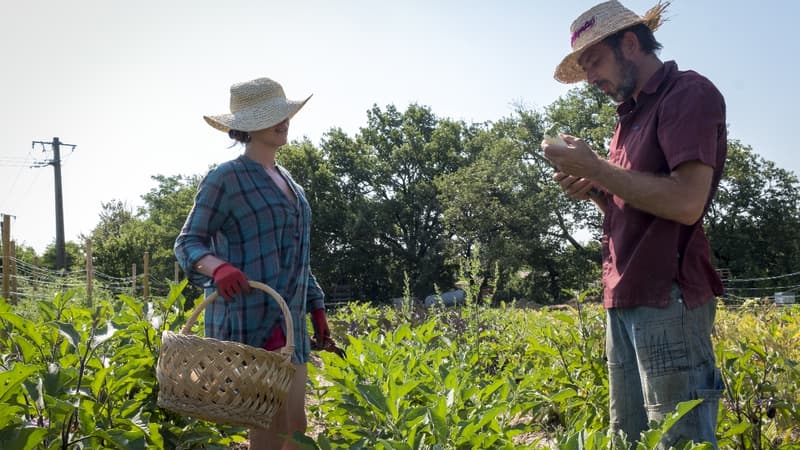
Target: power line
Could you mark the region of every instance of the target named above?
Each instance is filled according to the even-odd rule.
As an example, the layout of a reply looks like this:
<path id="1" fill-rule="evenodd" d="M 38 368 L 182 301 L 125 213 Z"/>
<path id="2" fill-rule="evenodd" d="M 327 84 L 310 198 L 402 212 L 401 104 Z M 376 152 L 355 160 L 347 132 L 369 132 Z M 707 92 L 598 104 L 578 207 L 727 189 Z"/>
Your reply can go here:
<path id="1" fill-rule="evenodd" d="M 24 158 L 18 157 L 0 157 L 0 167 L 13 167 L 28 168 L 33 167 L 30 156 Z"/>
<path id="2" fill-rule="evenodd" d="M 17 167 L 21 168 L 17 172 L 9 188 L 9 192 L 13 193 L 14 189 L 22 174 L 24 169 L 32 167 L 31 159 L 32 156 L 30 150 L 24 158 L 12 157 L 0 157 L 0 166 L 5 167 Z M 0 205 L 0 209 L 5 209 L 5 204 Z"/>

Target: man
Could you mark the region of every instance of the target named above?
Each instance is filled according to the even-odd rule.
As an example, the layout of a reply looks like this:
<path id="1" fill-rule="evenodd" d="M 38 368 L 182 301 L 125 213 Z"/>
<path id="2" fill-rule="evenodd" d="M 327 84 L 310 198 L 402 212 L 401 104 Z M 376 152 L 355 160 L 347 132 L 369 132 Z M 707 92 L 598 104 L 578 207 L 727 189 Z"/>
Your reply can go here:
<path id="1" fill-rule="evenodd" d="M 580 138 L 562 135 L 567 145 L 544 145 L 545 156 L 559 168 L 553 177 L 572 199 L 592 199 L 604 213 L 602 246 L 603 262 L 604 305 L 607 310 L 607 351 L 609 378 L 611 430 L 622 430 L 635 442 L 651 420 L 659 421 L 675 410 L 677 403 L 694 399 L 704 400 L 673 427 L 660 444 L 666 447 L 682 440 L 709 441 L 716 447 L 715 429 L 722 381 L 714 359 L 711 337 L 717 297 L 722 294 L 722 282 L 711 265 L 709 244 L 701 221 L 716 191 L 723 169 L 727 146 L 724 98 L 709 80 L 692 71 L 680 71 L 674 61 L 662 62 L 655 53 L 662 47 L 652 34 L 662 23 L 667 4 L 659 4 L 641 18 L 614 0 L 597 5 L 580 16 L 570 27 L 572 52 L 558 65 L 554 78 L 567 84 L 586 80 L 618 102 L 618 119 L 607 160 L 600 158 Z"/>

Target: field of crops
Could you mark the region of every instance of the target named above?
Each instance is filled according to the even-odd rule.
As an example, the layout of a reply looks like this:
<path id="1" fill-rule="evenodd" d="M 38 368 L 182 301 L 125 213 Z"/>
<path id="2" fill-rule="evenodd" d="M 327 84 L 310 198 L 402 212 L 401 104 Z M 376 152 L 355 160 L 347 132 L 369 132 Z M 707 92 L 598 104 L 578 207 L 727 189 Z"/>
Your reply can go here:
<path id="1" fill-rule="evenodd" d="M 470 294 L 465 307 L 422 309 L 408 302 L 398 307 L 378 307 L 354 302 L 331 312 L 329 321 L 346 353 L 344 359 L 332 353 L 320 353 L 310 370 L 309 407 L 310 430 L 297 438 L 302 448 L 425 449 L 525 448 L 604 449 L 617 437 L 607 435 L 607 380 L 604 356 L 604 311 L 596 304 L 584 303 L 579 294 L 571 306 L 555 308 L 524 308 L 513 305 L 488 306 L 474 302 Z M 4 449 L 120 448 L 223 449 L 239 447 L 246 439 L 245 430 L 211 424 L 176 415 L 156 407 L 155 365 L 163 329 L 178 330 L 188 316 L 181 286 L 174 286 L 169 296 L 147 300 L 123 296 L 95 301 L 90 307 L 85 297 L 72 291 L 28 299 L 13 306 L 0 299 L 0 440 Z M 717 356 L 726 384 L 717 431 L 721 449 L 800 449 L 800 367 L 800 307 L 778 307 L 755 302 L 734 308 L 720 304 L 715 340 Z M 640 449 L 650 449 L 670 423 L 670 419 L 640 436 Z M 676 417 L 693 405 L 682 403 Z"/>

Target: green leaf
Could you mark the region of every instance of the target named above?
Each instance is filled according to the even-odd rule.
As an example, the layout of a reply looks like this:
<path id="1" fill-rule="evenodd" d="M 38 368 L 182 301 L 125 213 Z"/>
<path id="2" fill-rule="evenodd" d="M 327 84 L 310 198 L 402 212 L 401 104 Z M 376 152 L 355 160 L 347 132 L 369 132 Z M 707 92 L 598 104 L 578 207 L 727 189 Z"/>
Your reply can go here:
<path id="1" fill-rule="evenodd" d="M 147 445 L 144 433 L 139 429 L 125 430 L 115 428 L 107 430 L 96 430 L 94 435 L 101 437 L 108 443 L 113 444 L 118 450 L 147 450 Z"/>
<path id="2" fill-rule="evenodd" d="M 481 390 L 480 397 L 484 400 L 488 399 L 492 394 L 502 387 L 507 386 L 509 380 L 503 379 L 497 379 L 494 383 Z"/>
<path id="3" fill-rule="evenodd" d="M 661 439 L 672 427 L 678 420 L 703 401 L 702 399 L 697 399 L 679 403 L 674 412 L 668 415 L 658 424 L 651 423 L 651 429 L 642 432 L 640 441 L 648 448 L 655 448 Z"/>
<path id="4" fill-rule="evenodd" d="M 31 450 L 41 444 L 47 435 L 47 429 L 35 427 L 25 427 L 0 431 L 0 442 L 5 450 Z"/>
<path id="5" fill-rule="evenodd" d="M 165 448 L 163 438 L 160 432 L 161 427 L 159 423 L 152 422 L 147 424 L 149 431 L 149 441 L 154 444 L 155 448 Z"/>
<path id="6" fill-rule="evenodd" d="M 446 443 L 448 442 L 449 429 L 447 425 L 446 415 L 447 407 L 443 398 L 441 397 L 434 408 L 428 408 L 428 416 L 430 421 L 433 425 L 433 431 L 436 438 L 437 442 Z"/>
<path id="7" fill-rule="evenodd" d="M 25 389 L 33 404 L 38 411 L 43 411 L 45 408 L 44 396 L 43 379 L 40 375 L 29 379 L 24 382 Z"/>
<path id="8" fill-rule="evenodd" d="M 170 285 L 170 291 L 163 305 L 166 311 L 167 310 L 171 309 L 175 302 L 182 298 L 182 293 L 185 288 L 188 284 L 188 279 L 183 279 L 180 283 L 176 285 L 174 284 Z"/>
<path id="9" fill-rule="evenodd" d="M 423 407 L 417 407 L 405 410 L 404 410 L 400 421 L 406 429 L 415 430 L 417 429 L 419 424 L 426 422 L 429 417 L 427 413 L 427 409 Z"/>
<path id="10" fill-rule="evenodd" d="M 301 432 L 297 431 L 292 434 L 292 441 L 297 445 L 299 449 L 304 450 L 319 450 L 320 448 L 314 440 L 310 437 Z"/>
<path id="11" fill-rule="evenodd" d="M 676 408 L 676 412 L 669 415 L 664 421 L 661 430 L 665 433 L 682 417 L 698 405 L 703 402 L 703 399 L 696 399 L 679 403 Z"/>
<path id="12" fill-rule="evenodd" d="M 379 439 L 378 442 L 383 445 L 383 448 L 390 450 L 412 450 L 412 447 L 405 442 L 383 439 Z M 381 448 L 380 446 L 377 448 Z"/>
<path id="13" fill-rule="evenodd" d="M 551 315 L 552 319 L 560 321 L 573 328 L 576 324 L 575 322 L 576 318 L 575 316 L 560 311 L 554 313 Z"/>
<path id="14" fill-rule="evenodd" d="M 23 407 L 19 406 L 0 403 L 0 430 L 4 429 L 12 423 L 19 424 L 25 410 Z"/>
<path id="15" fill-rule="evenodd" d="M 107 367 L 99 370 L 95 373 L 93 378 L 90 383 L 90 388 L 92 392 L 95 397 L 99 397 L 101 390 L 105 388 L 105 384 L 106 378 L 108 374 L 112 369 L 111 367 Z"/>
<path id="16" fill-rule="evenodd" d="M 378 413 L 385 416 L 388 409 L 388 405 L 385 397 L 382 391 L 377 387 L 373 385 L 367 385 L 359 384 L 357 386 L 357 390 L 368 403 L 374 407 L 374 412 Z"/>
<path id="17" fill-rule="evenodd" d="M 407 394 L 417 388 L 417 387 L 421 382 L 418 380 L 407 383 L 399 384 L 390 381 L 389 388 L 389 398 L 387 404 L 394 419 L 397 420 L 401 406 Z"/>
<path id="18" fill-rule="evenodd" d="M 530 351 L 550 356 L 555 356 L 559 355 L 558 349 L 552 346 L 545 346 L 540 344 L 536 342 L 529 342 L 528 347 Z"/>
<path id="19" fill-rule="evenodd" d="M 66 391 L 65 387 L 70 387 L 73 381 L 77 379 L 78 375 L 78 369 L 71 367 L 63 367 L 58 364 L 52 363 L 48 365 L 48 370 L 43 376 L 44 393 L 58 397 L 57 396 L 63 395 Z"/>
<path id="20" fill-rule="evenodd" d="M 0 401 L 7 402 L 11 399 L 11 397 L 20 393 L 19 388 L 21 384 L 27 380 L 30 376 L 38 371 L 39 367 L 20 364 L 16 364 L 10 371 L 0 372 Z"/>
<path id="21" fill-rule="evenodd" d="M 570 398 L 577 396 L 577 391 L 573 388 L 567 388 L 558 392 L 550 398 L 553 402 L 557 403 L 561 403 Z"/>
<path id="22" fill-rule="evenodd" d="M 41 358 L 37 358 L 39 354 L 38 351 L 39 350 L 36 346 L 23 336 L 17 335 L 13 337 L 13 343 L 17 348 L 22 358 L 22 361 L 28 363 L 32 363 L 36 360 Z"/>
<path id="23" fill-rule="evenodd" d="M 117 331 L 113 325 L 113 323 L 109 321 L 105 326 L 96 329 L 91 344 L 93 348 L 107 341 L 113 337 Z"/>
<path id="24" fill-rule="evenodd" d="M 33 322 L 13 313 L 3 312 L 0 315 L 0 319 L 5 321 L 12 325 L 18 332 L 27 337 L 38 347 L 42 348 L 45 344 L 42 334 L 37 329 L 37 325 Z"/>
<path id="25" fill-rule="evenodd" d="M 748 430 L 753 426 L 748 422 L 746 420 L 745 422 L 741 422 L 733 426 L 724 433 L 722 437 L 729 438 L 735 436 L 744 434 Z"/>
<path id="26" fill-rule="evenodd" d="M 68 341 L 73 348 L 78 349 L 81 341 L 81 337 L 79 332 L 75 328 L 74 324 L 70 323 L 56 322 L 56 326 L 58 327 L 60 334 L 64 336 Z"/>
<path id="27" fill-rule="evenodd" d="M 138 318 L 143 318 L 143 306 L 140 301 L 132 297 L 125 295 L 120 295 L 119 298 L 135 313 Z"/>
<path id="28" fill-rule="evenodd" d="M 56 319 L 57 313 L 56 309 L 52 303 L 48 301 L 37 301 L 37 307 L 41 313 L 43 322 L 48 322 Z"/>
<path id="29" fill-rule="evenodd" d="M 463 427 L 458 441 L 459 444 L 468 443 L 472 440 L 473 436 L 487 424 L 495 419 L 498 415 L 507 411 L 507 406 L 502 406 L 493 408 L 487 411 L 481 411 L 479 415 L 480 420 L 476 422 L 472 422 Z"/>

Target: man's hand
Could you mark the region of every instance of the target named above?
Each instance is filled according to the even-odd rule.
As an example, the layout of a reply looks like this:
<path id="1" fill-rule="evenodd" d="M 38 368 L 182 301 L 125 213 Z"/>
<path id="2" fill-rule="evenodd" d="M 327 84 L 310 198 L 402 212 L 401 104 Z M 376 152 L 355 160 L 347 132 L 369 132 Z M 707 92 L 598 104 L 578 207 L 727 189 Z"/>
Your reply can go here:
<path id="1" fill-rule="evenodd" d="M 594 173 L 598 164 L 602 164 L 602 160 L 581 140 L 572 136 L 563 134 L 556 137 L 546 135 L 541 145 L 546 158 L 555 169 L 553 178 L 561 187 L 569 197 L 578 200 L 593 200 L 604 212 L 604 196 L 592 180 L 588 179 L 588 174 Z"/>
<path id="2" fill-rule="evenodd" d="M 243 272 L 235 267 L 231 264 L 226 262 L 216 268 L 213 272 L 212 276 L 219 292 L 226 301 L 232 301 L 235 295 L 242 293 L 247 294 L 250 290 L 247 277 Z"/>
<path id="3" fill-rule="evenodd" d="M 563 172 L 555 172 L 553 175 L 553 179 L 557 182 L 569 197 L 578 200 L 590 200 L 592 194 L 599 195 L 599 191 L 595 187 L 591 180 L 584 178 L 576 177 Z"/>
<path id="4" fill-rule="evenodd" d="M 596 173 L 598 166 L 602 161 L 598 155 L 590 149 L 586 143 L 582 140 L 573 136 L 567 135 L 560 135 L 567 145 L 543 145 L 542 147 L 546 158 L 551 161 L 558 171 L 576 178 L 585 178 L 590 179 Z"/>

